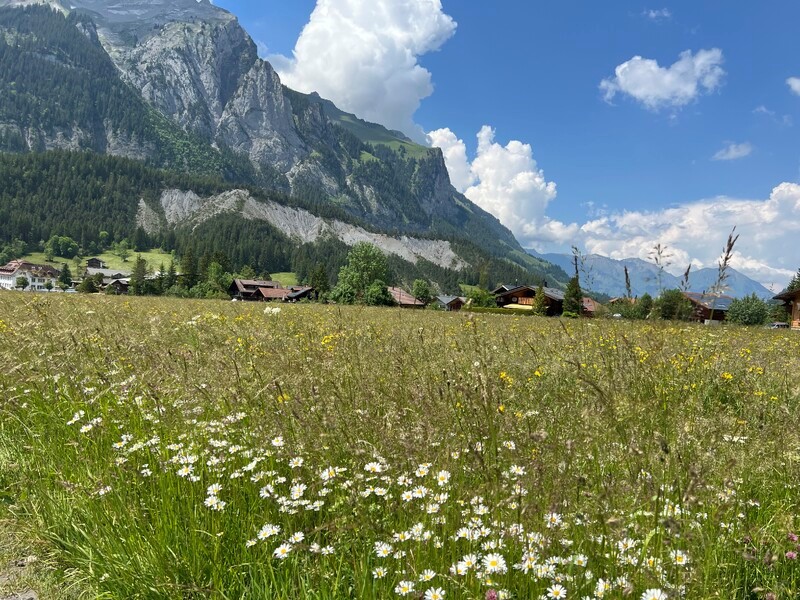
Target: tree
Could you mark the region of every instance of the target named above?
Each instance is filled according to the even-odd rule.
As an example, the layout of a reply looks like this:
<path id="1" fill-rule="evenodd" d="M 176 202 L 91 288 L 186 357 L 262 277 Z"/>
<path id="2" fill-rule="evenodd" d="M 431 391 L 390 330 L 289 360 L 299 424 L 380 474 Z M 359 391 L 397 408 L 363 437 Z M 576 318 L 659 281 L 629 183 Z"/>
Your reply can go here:
<path id="1" fill-rule="evenodd" d="M 335 301 L 347 304 L 360 303 L 366 303 L 366 297 L 367 291 L 374 283 L 386 281 L 388 270 L 386 257 L 379 248 L 367 242 L 358 242 L 350 251 L 347 256 L 346 263 L 340 270 L 337 284 L 332 293 L 332 297 Z M 380 297 L 373 294 L 372 297 Z"/>
<path id="2" fill-rule="evenodd" d="M 177 284 L 177 275 L 174 260 L 171 260 L 169 268 L 166 274 L 162 285 L 163 291 L 168 290 Z"/>
<path id="3" fill-rule="evenodd" d="M 76 288 L 78 292 L 90 294 L 97 293 L 98 291 L 97 287 L 93 278 L 91 277 L 86 277 Z"/>
<path id="4" fill-rule="evenodd" d="M 127 262 L 128 258 L 130 257 L 131 253 L 130 245 L 127 239 L 124 239 L 119 242 L 112 245 L 112 253 L 119 257 L 123 262 Z"/>
<path id="5" fill-rule="evenodd" d="M 563 306 L 563 311 L 566 316 L 581 316 L 583 304 L 582 299 L 583 297 L 578 278 L 577 276 L 573 276 L 568 283 L 566 288 Z"/>
<path id="6" fill-rule="evenodd" d="M 29 281 L 27 277 L 21 275 L 16 278 L 15 282 L 15 286 L 20 289 L 23 290 L 27 288 L 29 284 Z"/>
<path id="7" fill-rule="evenodd" d="M 330 284 L 325 266 L 321 264 L 317 264 L 310 276 L 309 283 L 312 288 L 314 288 L 317 298 L 318 299 L 324 299 L 330 291 Z"/>
<path id="8" fill-rule="evenodd" d="M 754 294 L 740 299 L 734 299 L 731 303 L 727 315 L 727 320 L 732 323 L 743 325 L 762 325 L 767 322 L 770 312 L 769 306 Z"/>
<path id="9" fill-rule="evenodd" d="M 412 293 L 413 297 L 427 305 L 432 301 L 432 294 L 430 286 L 426 280 L 421 279 L 417 279 L 413 282 L 412 289 Z"/>
<path id="10" fill-rule="evenodd" d="M 380 280 L 376 280 L 370 284 L 365 292 L 364 299 L 364 304 L 371 306 L 390 306 L 395 303 L 393 298 L 384 282 Z"/>
<path id="11" fill-rule="evenodd" d="M 798 269 L 797 273 L 796 273 L 787 287 L 785 291 L 795 291 L 800 289 L 800 269 Z"/>
<path id="12" fill-rule="evenodd" d="M 541 316 L 546 316 L 547 312 L 547 304 L 545 299 L 544 284 L 542 281 L 538 287 L 532 303 L 532 311 L 534 315 Z"/>
<path id="13" fill-rule="evenodd" d="M 233 277 L 230 273 L 226 272 L 221 264 L 215 261 L 210 263 L 207 270 L 207 277 L 206 281 L 211 289 L 217 297 L 227 296 L 228 291 L 233 281 Z"/>
<path id="14" fill-rule="evenodd" d="M 146 286 L 147 264 L 146 260 L 142 258 L 140 254 L 137 254 L 134 265 L 134 269 L 130 279 L 129 290 L 129 295 L 143 296 L 146 291 Z"/>
<path id="15" fill-rule="evenodd" d="M 190 289 L 196 285 L 198 281 L 197 263 L 191 247 L 189 247 L 184 254 L 181 263 L 181 268 L 183 276 L 183 282 L 186 289 Z"/>
<path id="16" fill-rule="evenodd" d="M 633 305 L 636 318 L 643 319 L 647 319 L 652 311 L 654 302 L 652 297 L 648 293 L 644 293 L 639 299 L 637 303 Z"/>
<path id="17" fill-rule="evenodd" d="M 474 307 L 495 308 L 498 306 L 494 296 L 487 290 L 481 287 L 476 287 L 468 292 L 467 297 L 468 302 Z"/>
<path id="18" fill-rule="evenodd" d="M 63 263 L 61 271 L 59 276 L 57 282 L 62 289 L 67 289 L 71 287 L 73 283 L 70 269 L 67 263 Z"/>
<path id="19" fill-rule="evenodd" d="M 656 308 L 662 319 L 669 320 L 688 320 L 692 313 L 692 307 L 690 302 L 678 288 L 663 291 L 655 304 Z"/>

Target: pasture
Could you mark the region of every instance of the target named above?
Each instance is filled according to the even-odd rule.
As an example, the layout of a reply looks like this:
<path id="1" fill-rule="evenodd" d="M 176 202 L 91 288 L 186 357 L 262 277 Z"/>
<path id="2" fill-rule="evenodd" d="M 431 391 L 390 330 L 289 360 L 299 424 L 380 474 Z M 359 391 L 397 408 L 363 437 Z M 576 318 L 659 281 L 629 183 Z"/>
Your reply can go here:
<path id="1" fill-rule="evenodd" d="M 573 320 L 309 305 L 277 305 L 147 298 L 9 293 L 0 293 L 0 511 L 5 561 L 21 546 L 39 555 L 39 574 L 49 582 L 41 597 L 270 599 L 419 598 L 430 600 L 513 598 L 772 599 L 800 596 L 797 534 L 800 530 L 800 336 L 796 332 L 665 323 Z M 0 579 L 0 596 L 12 584 Z"/>

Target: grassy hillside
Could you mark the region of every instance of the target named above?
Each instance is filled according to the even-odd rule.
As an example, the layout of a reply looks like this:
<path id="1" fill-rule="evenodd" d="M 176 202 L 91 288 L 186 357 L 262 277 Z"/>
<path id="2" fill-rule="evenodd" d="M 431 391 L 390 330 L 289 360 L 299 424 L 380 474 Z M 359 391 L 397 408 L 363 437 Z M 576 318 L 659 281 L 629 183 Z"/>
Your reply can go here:
<path id="1" fill-rule="evenodd" d="M 800 338 L 790 332 L 682 326 L 550 319 L 300 305 L 265 311 L 262 304 L 7 293 L 0 293 L 0 360 L 11 367 L 0 370 L 0 524 L 0 535 L 25 538 L 42 555 L 41 574 L 64 583 L 48 597 L 67 598 L 80 587 L 84 597 L 129 598 L 375 599 L 400 597 L 462 599 L 568 597 L 691 598 L 797 598 L 800 590 L 796 557 L 800 507 L 800 418 L 794 373 Z"/>

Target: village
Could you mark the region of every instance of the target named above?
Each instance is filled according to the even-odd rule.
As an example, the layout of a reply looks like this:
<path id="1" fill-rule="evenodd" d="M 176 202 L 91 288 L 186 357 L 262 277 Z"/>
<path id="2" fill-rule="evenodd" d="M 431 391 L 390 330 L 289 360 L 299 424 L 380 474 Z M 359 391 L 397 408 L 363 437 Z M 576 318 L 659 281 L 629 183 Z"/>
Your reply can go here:
<path id="1" fill-rule="evenodd" d="M 101 258 L 88 258 L 81 273 L 65 282 L 61 271 L 49 265 L 41 265 L 22 260 L 12 260 L 0 269 L 0 289 L 44 293 L 76 293 L 84 281 L 92 279 L 94 291 L 124 295 L 130 292 L 132 273 L 110 268 Z M 538 293 L 544 294 L 541 303 L 544 316 L 561 316 L 564 312 L 565 291 L 545 285 L 540 286 L 526 285 L 501 285 L 489 292 L 494 299 L 495 308 L 519 314 L 534 310 Z M 293 302 L 319 300 L 319 294 L 313 287 L 306 285 L 283 286 L 279 281 L 234 278 L 226 292 L 232 301 L 257 302 Z M 712 324 L 724 322 L 734 297 L 721 294 L 681 291 L 682 296 L 691 304 L 690 321 Z M 420 309 L 431 308 L 451 312 L 472 307 L 472 301 L 465 296 L 434 295 L 427 301 L 416 297 L 401 287 L 388 286 L 394 306 L 404 309 Z M 603 315 L 620 319 L 625 312 L 619 308 L 637 303 L 637 298 L 627 297 L 612 298 L 606 306 L 585 295 L 582 299 L 582 316 L 591 318 Z M 786 290 L 774 296 L 772 300 L 781 304 L 788 314 L 787 326 L 800 331 L 800 290 Z M 773 328 L 781 327 L 783 323 L 772 323 Z M 146 276 L 151 279 L 157 277 L 157 273 Z"/>

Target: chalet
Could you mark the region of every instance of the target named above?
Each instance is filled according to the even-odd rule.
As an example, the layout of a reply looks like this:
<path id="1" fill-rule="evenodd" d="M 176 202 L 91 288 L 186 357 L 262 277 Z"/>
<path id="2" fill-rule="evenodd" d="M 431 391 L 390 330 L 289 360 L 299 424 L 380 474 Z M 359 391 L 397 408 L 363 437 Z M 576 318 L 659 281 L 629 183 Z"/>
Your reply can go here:
<path id="1" fill-rule="evenodd" d="M 102 285 L 106 286 L 110 284 L 115 280 L 125 279 L 130 278 L 131 274 L 132 273 L 128 272 L 111 269 L 96 267 L 87 267 L 84 272 L 83 277 L 84 279 L 94 277 L 98 274 L 102 276 Z"/>
<path id="2" fill-rule="evenodd" d="M 441 310 L 452 312 L 461 310 L 466 303 L 466 298 L 462 297 L 454 296 L 440 295 L 435 298 L 436 303 Z"/>
<path id="3" fill-rule="evenodd" d="M 683 292 L 684 297 L 688 299 L 692 306 L 692 311 L 691 320 L 700 322 L 711 321 L 724 321 L 727 313 L 734 298 L 724 295 L 709 294 L 692 292 Z"/>
<path id="4" fill-rule="evenodd" d="M 115 294 L 120 295 L 124 295 L 128 294 L 129 289 L 130 285 L 130 278 L 117 278 L 119 279 L 114 279 L 107 284 L 104 285 L 113 289 Z"/>
<path id="5" fill-rule="evenodd" d="M 517 286 L 495 294 L 496 303 L 498 307 L 503 308 L 529 310 L 533 308 L 534 300 L 539 288 L 532 286 L 524 285 L 522 286 Z M 543 292 L 545 297 L 544 302 L 547 316 L 554 316 L 561 315 L 563 311 L 564 292 L 556 288 L 544 287 Z M 501 286 L 498 290 L 509 287 L 507 286 Z"/>
<path id="6" fill-rule="evenodd" d="M 282 287 L 280 283 L 275 281 L 251 280 L 243 279 L 234 279 L 228 291 L 229 295 L 233 298 L 239 300 L 247 300 L 252 301 L 265 300 L 264 296 L 259 294 L 259 289 L 279 289 Z"/>
<path id="7" fill-rule="evenodd" d="M 402 308 L 421 309 L 425 308 L 425 303 L 417 299 L 412 295 L 397 287 L 389 287 L 388 290 L 397 305 Z"/>
<path id="8" fill-rule="evenodd" d="M 107 264 L 102 260 L 98 258 L 95 257 L 87 259 L 87 268 L 100 269 L 108 269 Z"/>
<path id="9" fill-rule="evenodd" d="M 593 299 L 588 297 L 582 297 L 582 308 L 583 316 L 593 317 L 597 314 L 600 309 L 602 305 Z"/>
<path id="10" fill-rule="evenodd" d="M 791 325 L 792 329 L 800 330 L 800 289 L 792 291 L 785 291 L 775 296 L 774 299 L 777 300 L 782 301 L 790 315 Z"/>
<path id="11" fill-rule="evenodd" d="M 25 289 L 33 291 L 44 291 L 55 288 L 60 271 L 48 265 L 38 265 L 22 260 L 14 260 L 0 268 L 0 288 L 10 290 L 17 288 L 17 278 L 24 277 L 27 281 L 27 285 Z"/>
<path id="12" fill-rule="evenodd" d="M 259 287 L 254 296 L 254 300 L 265 301 L 296 302 L 300 300 L 310 298 L 314 290 L 311 286 L 293 286 L 289 288 L 271 288 Z"/>

